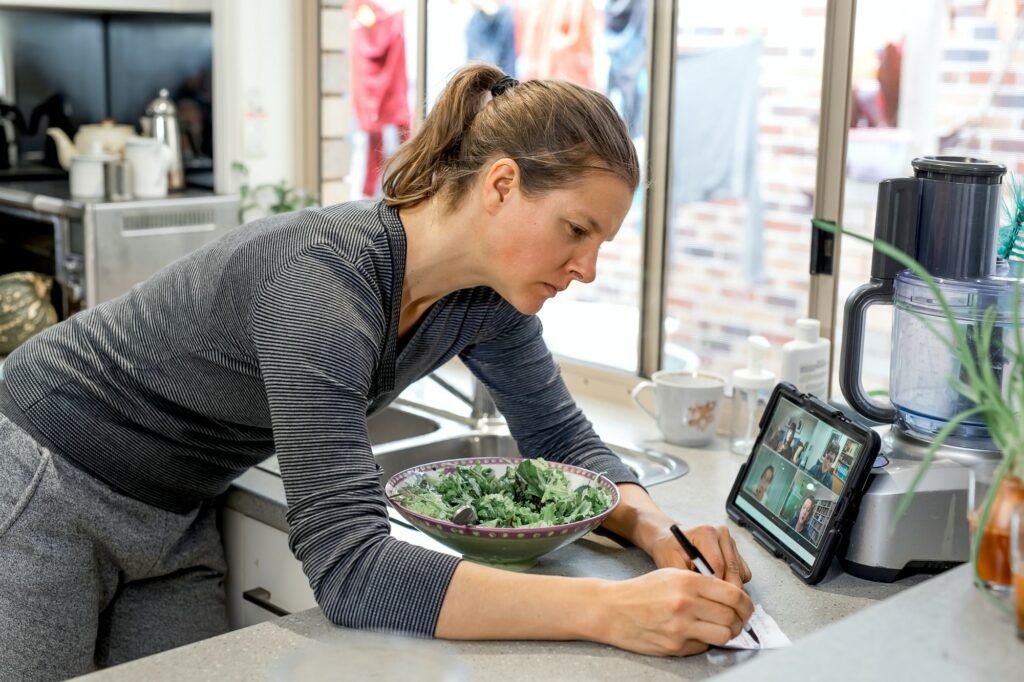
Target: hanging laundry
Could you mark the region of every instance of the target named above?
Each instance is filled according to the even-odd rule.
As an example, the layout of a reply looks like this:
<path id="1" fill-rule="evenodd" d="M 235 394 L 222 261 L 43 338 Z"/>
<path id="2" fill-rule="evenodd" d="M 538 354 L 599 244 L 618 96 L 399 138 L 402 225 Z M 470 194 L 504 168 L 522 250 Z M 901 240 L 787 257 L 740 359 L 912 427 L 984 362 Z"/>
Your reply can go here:
<path id="1" fill-rule="evenodd" d="M 366 171 L 362 191 L 363 197 L 373 197 L 377 195 L 379 176 L 387 156 L 385 149 L 384 131 L 367 131 L 367 152 Z M 409 138 L 411 130 L 408 125 L 398 125 L 397 130 L 400 144 Z"/>
<path id="2" fill-rule="evenodd" d="M 749 215 L 740 267 L 751 284 L 763 274 L 763 213 L 757 168 L 759 79 L 761 43 L 757 41 L 733 47 L 683 53 L 677 57 L 675 73 L 675 95 L 672 126 L 673 187 L 672 198 L 673 209 L 683 204 L 720 198 L 743 198 Z"/>
<path id="3" fill-rule="evenodd" d="M 352 39 L 352 90 L 353 106 L 360 129 L 367 131 L 380 131 L 384 125 L 407 125 L 411 122 L 406 66 L 403 10 L 388 13 L 379 3 L 367 0 L 358 5 L 355 16 L 364 18 L 353 23 Z"/>
<path id="4" fill-rule="evenodd" d="M 508 75 L 515 77 L 516 71 L 515 21 L 511 8 L 494 0 L 484 2 L 477 2 L 480 6 L 471 17 L 466 29 L 467 60 L 484 62 L 495 65 Z"/>
<path id="5" fill-rule="evenodd" d="M 609 66 L 607 94 L 612 101 L 618 103 L 620 112 L 632 137 L 637 138 L 643 135 L 643 102 L 647 87 L 646 0 L 608 0 L 605 9 L 605 43 L 610 61 Z"/>
<path id="6" fill-rule="evenodd" d="M 352 103 L 359 128 L 369 134 L 366 172 L 363 190 L 364 196 L 374 196 L 384 156 L 382 129 L 388 125 L 397 126 L 401 136 L 406 137 L 411 123 L 406 66 L 403 10 L 388 11 L 387 7 L 372 0 L 350 4 L 354 19 L 351 39 L 352 91 Z"/>
<path id="7" fill-rule="evenodd" d="M 519 73 L 523 79 L 539 78 L 564 79 L 592 88 L 596 87 L 595 70 L 594 39 L 601 17 L 592 0 L 523 0 L 517 4 L 516 23 L 517 42 L 521 59 Z"/>

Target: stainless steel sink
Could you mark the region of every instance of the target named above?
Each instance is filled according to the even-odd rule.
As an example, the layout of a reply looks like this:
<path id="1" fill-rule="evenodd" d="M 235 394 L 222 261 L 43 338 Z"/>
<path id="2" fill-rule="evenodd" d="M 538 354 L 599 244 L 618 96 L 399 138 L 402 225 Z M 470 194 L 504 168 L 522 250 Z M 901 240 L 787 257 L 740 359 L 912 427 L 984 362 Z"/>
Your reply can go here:
<path id="1" fill-rule="evenodd" d="M 440 424 L 435 419 L 404 409 L 389 407 L 368 418 L 368 426 L 369 438 L 371 445 L 376 445 L 421 436 L 435 432 L 440 429 Z"/>
<path id="2" fill-rule="evenodd" d="M 372 447 L 396 441 L 407 440 L 436 432 L 441 428 L 441 424 L 433 417 L 410 410 L 393 407 L 388 407 L 370 417 L 367 422 L 369 439 Z M 276 455 L 257 465 L 263 469 L 279 475 L 280 471 Z"/>
<path id="3" fill-rule="evenodd" d="M 489 426 L 479 427 L 443 417 L 404 404 L 389 407 L 370 418 L 368 423 L 371 445 L 374 455 L 382 470 L 382 481 L 407 468 L 437 461 L 470 457 L 514 457 L 520 454 L 516 443 L 504 426 Z M 609 447 L 635 472 L 642 484 L 649 486 L 678 478 L 686 474 L 689 466 L 683 461 L 647 448 L 609 443 Z M 280 471 L 275 456 L 258 465 L 263 469 L 279 475 Z"/>

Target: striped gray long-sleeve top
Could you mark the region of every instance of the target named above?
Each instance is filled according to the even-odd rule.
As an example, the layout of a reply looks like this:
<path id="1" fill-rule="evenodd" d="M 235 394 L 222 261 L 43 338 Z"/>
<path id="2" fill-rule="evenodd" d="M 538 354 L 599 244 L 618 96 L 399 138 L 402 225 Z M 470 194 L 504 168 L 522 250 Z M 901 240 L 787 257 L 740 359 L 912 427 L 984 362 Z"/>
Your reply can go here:
<path id="1" fill-rule="evenodd" d="M 35 337 L 8 357 L 0 387 L 0 411 L 52 450 L 126 495 L 171 511 L 183 512 L 226 490 L 234 477 L 276 452 L 288 503 L 289 545 L 301 562 L 323 612 L 336 624 L 432 635 L 457 559 L 390 538 L 383 486 L 370 449 L 366 419 L 411 383 L 458 355 L 491 391 L 523 453 L 606 472 L 615 482 L 637 481 L 630 470 L 604 446 L 570 396 L 543 341 L 538 319 L 520 314 L 488 287 L 457 291 L 434 303 L 402 348 L 397 336 L 406 250 L 405 233 L 396 210 L 378 203 L 356 202 L 256 221 L 176 262 L 121 297 L 81 313 Z"/>

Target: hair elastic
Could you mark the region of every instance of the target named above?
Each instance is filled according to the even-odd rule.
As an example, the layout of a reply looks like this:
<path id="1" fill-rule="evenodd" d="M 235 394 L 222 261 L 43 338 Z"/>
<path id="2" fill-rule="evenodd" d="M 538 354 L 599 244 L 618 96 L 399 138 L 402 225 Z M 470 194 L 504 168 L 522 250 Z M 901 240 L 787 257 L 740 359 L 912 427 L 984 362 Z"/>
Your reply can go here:
<path id="1" fill-rule="evenodd" d="M 512 88 L 518 85 L 519 81 L 509 76 L 503 76 L 496 84 L 491 87 L 490 92 L 493 97 L 497 97 Z"/>

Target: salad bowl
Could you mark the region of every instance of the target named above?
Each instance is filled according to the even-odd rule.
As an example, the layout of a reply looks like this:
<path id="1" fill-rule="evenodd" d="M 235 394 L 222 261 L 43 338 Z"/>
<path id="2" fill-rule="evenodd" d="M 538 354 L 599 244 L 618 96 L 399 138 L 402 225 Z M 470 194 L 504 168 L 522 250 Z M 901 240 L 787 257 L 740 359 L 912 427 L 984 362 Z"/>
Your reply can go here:
<path id="1" fill-rule="evenodd" d="M 607 494 L 607 507 L 584 517 L 578 517 L 591 508 L 585 501 L 577 506 L 571 521 L 546 525 L 536 520 L 523 527 L 498 527 L 493 520 L 472 521 L 468 523 L 454 523 L 451 516 L 463 517 L 467 514 L 452 515 L 440 507 L 432 516 L 424 512 L 424 505 L 417 503 L 416 494 L 426 484 L 436 483 L 466 467 L 492 470 L 495 479 L 501 479 L 510 467 L 518 467 L 525 458 L 491 457 L 475 457 L 434 462 L 409 468 L 392 476 L 385 485 L 385 494 L 389 502 L 407 522 L 432 538 L 462 554 L 468 560 L 509 570 L 524 570 L 535 564 L 538 558 L 578 539 L 598 527 L 619 502 L 618 487 L 603 475 L 572 465 L 540 460 L 531 461 L 561 472 L 550 477 L 564 489 L 566 485 L 579 499 L 593 487 L 597 487 Z M 485 509 L 487 501 L 475 499 L 467 505 Z M 535 507 L 540 500 L 534 496 Z M 544 494 L 557 495 L 559 491 Z"/>

